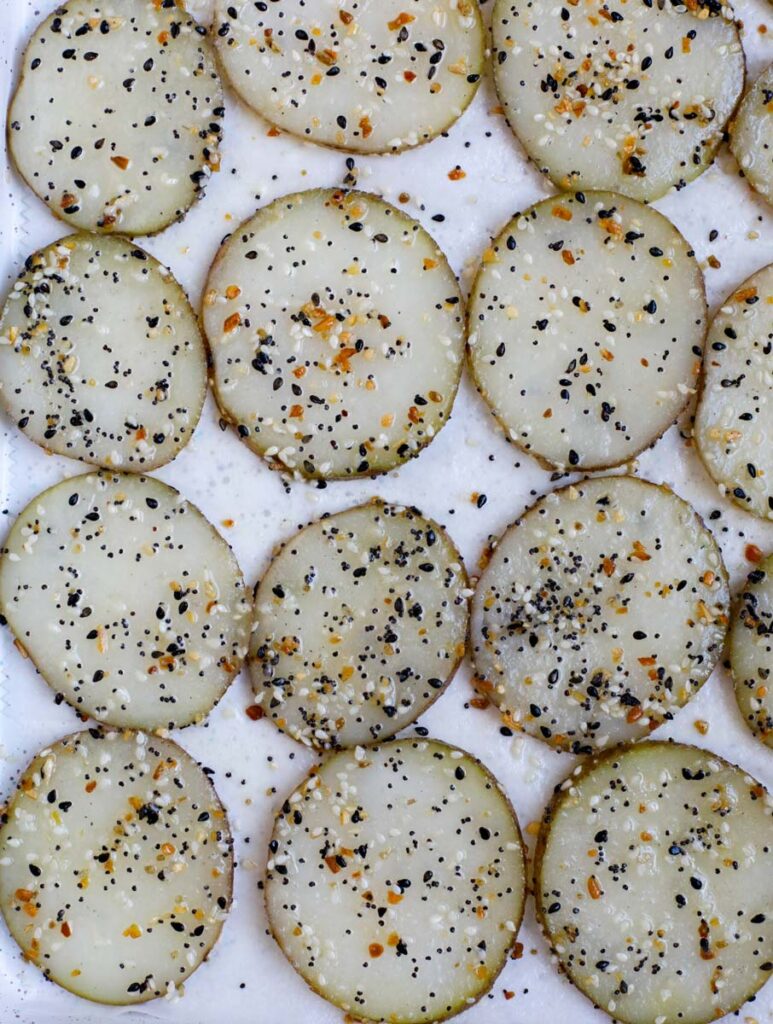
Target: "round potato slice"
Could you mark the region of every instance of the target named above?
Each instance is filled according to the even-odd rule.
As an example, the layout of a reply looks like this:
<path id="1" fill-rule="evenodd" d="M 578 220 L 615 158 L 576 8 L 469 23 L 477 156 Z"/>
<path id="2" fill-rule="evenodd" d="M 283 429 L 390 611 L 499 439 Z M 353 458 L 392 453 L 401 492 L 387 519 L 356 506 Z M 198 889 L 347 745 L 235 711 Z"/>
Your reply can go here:
<path id="1" fill-rule="evenodd" d="M 384 473 L 419 453 L 448 420 L 460 379 L 464 351 L 463 306 L 458 284 L 443 254 L 420 224 L 373 195 L 339 190 L 316 190 L 279 198 L 237 229 L 221 249 L 211 270 L 204 299 L 203 318 L 213 360 L 213 385 L 223 416 L 237 427 L 239 436 L 276 468 L 307 477 L 332 479 Z"/>
<path id="2" fill-rule="evenodd" d="M 644 201 L 655 199 L 674 187 L 681 188 L 709 167 L 723 138 L 723 130 L 743 91 L 745 70 L 743 50 L 731 8 L 722 1 L 701 0 L 698 16 L 682 5 L 599 0 L 557 8 L 546 0 L 496 0 L 492 18 L 495 84 L 508 121 L 532 160 L 561 189 L 610 189 Z"/>
<path id="3" fill-rule="evenodd" d="M 270 4 L 241 0 L 216 0 L 217 43 L 224 70 L 239 96 L 268 120 L 303 139 L 362 153 L 392 152 L 424 143 L 449 128 L 460 117 L 476 93 L 485 61 L 484 31 L 477 0 L 352 0 L 344 6 L 339 0 L 275 0 Z"/>
<path id="4" fill-rule="evenodd" d="M 232 841 L 225 811 L 206 773 L 176 742 L 129 731 L 113 733 L 94 729 L 69 736 L 39 753 L 24 772 L 17 791 L 0 818 L 0 909 L 24 956 L 51 980 L 79 996 L 105 1004 L 133 1004 L 172 994 L 207 957 L 218 938 L 231 902 L 233 868 Z"/>
<path id="5" fill-rule="evenodd" d="M 730 654 L 730 665 L 735 684 L 735 693 L 740 710 L 750 730 L 769 746 L 773 748 L 773 553 L 749 574 L 731 625 L 729 638 Z"/>
<path id="6" fill-rule="evenodd" d="M 703 386 L 695 418 L 694 436 L 697 449 L 709 473 L 724 494 L 742 508 L 762 518 L 773 519 L 773 402 L 771 396 L 771 379 L 773 372 L 773 264 L 757 272 L 728 297 L 711 324 L 705 353 Z"/>
<path id="7" fill-rule="evenodd" d="M 9 110 L 9 148 L 19 172 L 33 191 L 48 205 L 52 213 L 70 225 L 87 230 L 135 235 L 156 233 L 183 216 L 203 190 L 212 171 L 218 169 L 223 110 L 221 84 L 205 29 L 188 16 L 182 5 L 169 0 L 72 0 L 59 6 L 35 31 L 24 54 L 21 76 Z"/>
<path id="8" fill-rule="evenodd" d="M 741 104 L 733 125 L 730 145 L 737 161 L 750 185 L 769 202 L 773 204 L 773 106 L 773 63 L 762 72 L 748 91 Z"/>
<path id="9" fill-rule="evenodd" d="M 231 549 L 199 511 L 172 488 L 156 480 L 134 475 L 99 473 L 67 479 L 36 497 L 20 514 L 6 540 L 0 560 L 0 611 L 17 638 L 17 646 L 28 655 L 50 686 L 79 712 L 113 726 L 150 729 L 181 727 L 202 720 L 223 695 L 247 652 L 251 608 L 244 581 Z"/>
<path id="10" fill-rule="evenodd" d="M 260 582 L 256 596 L 250 667 L 257 703 L 280 728 L 304 744 L 322 749 L 386 739 L 413 722 L 443 691 L 464 655 L 468 620 L 468 580 L 458 551 L 442 527 L 412 509 L 374 501 L 314 522 L 285 544 Z"/>
<path id="11" fill-rule="evenodd" d="M 510 724 L 562 750 L 584 755 L 624 740 L 639 738 L 674 716 L 708 678 L 720 655 L 727 626 L 729 597 L 727 578 L 718 546 L 693 509 L 669 490 L 629 476 L 591 479 L 546 496 L 526 512 L 497 543 L 473 598 L 471 619 L 472 651 L 479 689 L 507 715 Z"/>
<path id="12" fill-rule="evenodd" d="M 82 234 L 66 237 L 29 257 L 0 314 L 0 404 L 29 438 L 47 450 L 110 468 L 143 471 L 157 468 L 174 458 L 190 439 L 200 417 L 206 391 L 207 357 L 197 317 L 172 273 L 141 248 L 124 239 Z"/>
<path id="13" fill-rule="evenodd" d="M 286 801 L 277 818 L 269 850 L 265 895 L 272 933 L 294 967 L 316 992 L 359 1020 L 407 1024 L 443 1020 L 467 1008 L 490 989 L 506 960 L 520 926 L 525 896 L 524 854 L 516 816 L 497 780 L 472 755 L 433 740 L 407 739 L 335 754 L 318 767 Z"/>
<path id="14" fill-rule="evenodd" d="M 614 193 L 590 192 L 552 196 L 515 217 L 486 251 L 471 293 L 469 312 L 469 348 L 471 367 L 478 388 L 510 440 L 551 467 L 589 470 L 612 467 L 632 458 L 653 442 L 673 423 L 694 393 L 706 329 L 706 308 L 703 277 L 692 250 L 678 230 L 660 212 Z"/>
<path id="15" fill-rule="evenodd" d="M 704 750 L 674 743 L 642 743 L 610 751 L 564 781 L 547 811 L 538 842 L 535 871 L 536 910 L 555 955 L 573 983 L 599 1007 L 624 1024 L 707 1024 L 738 1008 L 764 984 L 773 968 L 773 806 L 765 788 L 739 768 Z"/>

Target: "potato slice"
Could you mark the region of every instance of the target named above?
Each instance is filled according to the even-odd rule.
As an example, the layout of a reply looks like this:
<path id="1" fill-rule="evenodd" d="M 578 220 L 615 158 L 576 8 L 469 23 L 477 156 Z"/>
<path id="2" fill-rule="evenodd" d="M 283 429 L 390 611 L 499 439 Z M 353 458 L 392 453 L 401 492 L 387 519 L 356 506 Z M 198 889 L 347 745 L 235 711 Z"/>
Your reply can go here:
<path id="1" fill-rule="evenodd" d="M 620 741 L 643 736 L 667 720 L 694 695 L 712 671 L 720 655 L 727 626 L 729 596 L 727 578 L 718 546 L 693 509 L 669 490 L 635 478 L 622 476 L 587 480 L 542 498 L 511 527 L 496 545 L 473 598 L 471 620 L 472 653 L 480 691 L 506 713 L 510 725 L 543 740 L 557 749 L 585 755 Z"/>
<path id="2" fill-rule="evenodd" d="M 6 540 L 0 561 L 0 610 L 17 638 L 17 646 L 28 655 L 50 686 L 80 712 L 112 726 L 151 729 L 179 727 L 202 720 L 223 695 L 247 651 L 251 608 L 242 574 L 229 547 L 199 510 L 172 488 L 157 480 L 134 475 L 99 473 L 66 479 L 35 498 L 20 514 Z"/>
<path id="3" fill-rule="evenodd" d="M 211 172 L 218 169 L 223 107 L 220 80 L 205 29 L 188 16 L 182 5 L 168 0 L 133 0 L 116 5 L 106 0 L 68 0 L 37 27 L 24 53 L 21 76 L 9 110 L 9 150 L 23 179 L 55 215 L 71 226 L 93 231 L 140 235 L 158 232 L 183 215 L 204 190 Z"/>
<path id="4" fill-rule="evenodd" d="M 232 842 L 226 813 L 206 773 L 173 741 L 129 731 L 118 733 L 92 729 L 69 736 L 38 753 L 23 774 L 17 791 L 0 819 L 0 911 L 25 957 L 55 983 L 79 996 L 104 1004 L 134 1004 L 171 994 L 201 965 L 216 942 L 231 903 L 233 867 Z"/>
<path id="5" fill-rule="evenodd" d="M 773 204 L 773 64 L 770 64 L 760 75 L 748 91 L 741 104 L 733 125 L 730 144 L 737 161 L 750 185 L 769 202 Z"/>
<path id="6" fill-rule="evenodd" d="M 729 4 L 700 0 L 694 12 L 683 5 L 600 0 L 557 8 L 546 0 L 496 0 L 492 18 L 495 83 L 509 123 L 534 163 L 561 189 L 610 189 L 646 202 L 659 197 L 673 187 L 681 188 L 709 167 L 723 138 L 723 130 L 742 94 L 745 72 L 744 52 Z"/>
<path id="7" fill-rule="evenodd" d="M 773 372 L 773 268 L 773 263 L 755 273 L 728 297 L 711 324 L 704 361 L 704 380 L 695 420 L 694 436 L 697 449 L 709 473 L 725 496 L 744 509 L 762 518 L 773 519 L 773 402 L 771 398 L 771 376 Z"/>
<path id="8" fill-rule="evenodd" d="M 735 692 L 740 711 L 751 731 L 769 746 L 773 748 L 773 553 L 749 574 L 732 621 L 729 635 L 730 665 L 735 684 Z"/>
<path id="9" fill-rule="evenodd" d="M 207 357 L 196 315 L 171 272 L 138 246 L 122 238 L 78 234 L 64 238 L 29 257 L 0 314 L 0 403 L 21 430 L 44 449 L 109 468 L 141 471 L 155 469 L 171 460 L 189 441 L 198 422 L 206 393 Z"/>
<path id="10" fill-rule="evenodd" d="M 574 984 L 599 1007 L 624 1024 L 707 1024 L 737 1009 L 765 983 L 773 969 L 773 846 L 770 842 L 773 806 L 765 789 L 749 775 L 710 752 L 675 743 L 643 743 L 611 750 L 572 774 L 559 789 L 545 816 L 536 853 L 535 882 L 537 913 L 560 964 Z"/>
<path id="11" fill-rule="evenodd" d="M 386 739 L 413 722 L 444 691 L 464 655 L 468 620 L 468 579 L 458 551 L 443 528 L 414 509 L 387 504 L 378 499 L 312 523 L 287 542 L 273 561 L 257 588 L 250 668 L 257 703 L 279 728 L 304 744 L 322 749 Z"/>
<path id="12" fill-rule="evenodd" d="M 373 195 L 339 190 L 314 190 L 280 198 L 238 228 L 221 249 L 213 265 L 204 296 L 203 321 L 213 355 L 213 387 L 224 417 L 234 424 L 245 443 L 279 469 L 307 477 L 331 479 L 384 473 L 421 452 L 448 419 L 461 376 L 464 346 L 462 301 L 458 284 L 443 254 L 420 224 Z"/>
<path id="13" fill-rule="evenodd" d="M 240 0 L 216 0 L 216 39 L 223 68 L 237 94 L 269 121 L 303 139 L 361 153 L 393 152 L 424 143 L 450 128 L 466 109 L 477 91 L 485 60 L 484 31 L 477 0 L 357 0 L 345 6 L 338 0 L 276 0 L 269 4 Z"/>
<path id="14" fill-rule="evenodd" d="M 517 819 L 501 787 L 484 766 L 469 754 L 433 740 L 406 739 L 334 754 L 319 767 L 288 797 L 278 816 L 270 844 L 265 895 L 273 935 L 294 967 L 315 991 L 357 1019 L 403 1024 L 443 1020 L 465 1009 L 489 991 L 513 947 L 522 916 L 525 893 L 524 854 Z"/>
<path id="15" fill-rule="evenodd" d="M 703 278 L 693 252 L 681 234 L 661 213 L 614 193 L 589 192 L 554 196 L 515 216 L 484 254 L 482 266 L 472 287 L 469 312 L 469 348 L 471 368 L 479 390 L 510 439 L 551 467 L 589 470 L 607 468 L 625 462 L 656 441 L 684 409 L 695 387 L 706 329 L 706 307 Z"/>

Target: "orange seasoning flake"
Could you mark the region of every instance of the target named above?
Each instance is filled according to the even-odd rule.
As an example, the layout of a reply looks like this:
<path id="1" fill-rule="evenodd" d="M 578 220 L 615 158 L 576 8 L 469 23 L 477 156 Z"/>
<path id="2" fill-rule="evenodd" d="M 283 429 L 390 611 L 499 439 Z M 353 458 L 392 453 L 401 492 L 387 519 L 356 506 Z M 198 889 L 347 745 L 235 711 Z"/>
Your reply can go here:
<path id="1" fill-rule="evenodd" d="M 566 221 L 571 221 L 573 217 L 571 210 L 560 204 L 553 207 L 552 212 L 553 217 Z"/>
<path id="2" fill-rule="evenodd" d="M 735 301 L 740 302 L 746 302 L 757 297 L 757 288 L 754 286 L 750 286 L 738 291 L 734 296 Z"/>
<path id="3" fill-rule="evenodd" d="M 757 545 L 751 544 L 746 546 L 744 554 L 747 561 L 755 564 L 761 562 L 763 557 L 763 553 Z"/>
<path id="4" fill-rule="evenodd" d="M 631 557 L 641 561 L 647 561 L 651 559 L 651 557 L 641 542 L 637 540 L 634 543 Z"/>
<path id="5" fill-rule="evenodd" d="M 596 880 L 595 876 L 590 876 L 587 883 L 588 892 L 592 899 L 597 900 L 602 896 L 602 891 L 597 880 Z"/>
<path id="6" fill-rule="evenodd" d="M 395 18 L 388 22 L 388 28 L 392 31 L 398 30 L 404 26 L 415 21 L 415 17 L 407 12 L 402 12 Z"/>
<path id="7" fill-rule="evenodd" d="M 232 333 L 241 323 L 241 315 L 237 312 L 227 317 L 224 322 L 223 327 L 224 333 Z"/>

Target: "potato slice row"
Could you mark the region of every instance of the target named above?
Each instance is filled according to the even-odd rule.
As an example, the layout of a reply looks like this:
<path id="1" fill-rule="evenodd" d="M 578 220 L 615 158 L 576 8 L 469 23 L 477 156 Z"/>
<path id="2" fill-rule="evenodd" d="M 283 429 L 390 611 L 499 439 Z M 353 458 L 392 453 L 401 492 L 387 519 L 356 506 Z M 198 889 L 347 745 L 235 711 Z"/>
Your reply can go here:
<path id="1" fill-rule="evenodd" d="M 206 958 L 218 938 L 231 903 L 233 866 L 232 843 L 226 814 L 207 775 L 176 742 L 133 732 L 111 733 L 94 729 L 71 735 L 39 753 L 24 772 L 17 791 L 0 819 L 0 911 L 26 959 L 53 981 L 77 995 L 104 1004 L 133 1004 L 172 994 Z"/>
<path id="2" fill-rule="evenodd" d="M 344 6 L 336 0 L 316 0 L 312 6 L 303 0 L 278 0 L 269 4 L 240 0 L 217 0 L 215 22 L 218 48 L 223 68 L 238 96 L 270 121 L 303 139 L 361 153 L 392 152 L 424 143 L 449 128 L 462 114 L 475 95 L 484 66 L 485 52 L 484 30 L 477 0 L 359 0 Z"/>
<path id="3" fill-rule="evenodd" d="M 354 1017 L 400 1024 L 441 1020 L 466 1008 L 490 990 L 517 936 L 525 895 L 524 855 L 517 820 L 502 789 L 481 763 L 459 749 L 431 740 L 407 739 L 333 754 L 290 795 L 279 813 L 271 840 L 266 883 L 266 901 L 272 932 L 291 963 L 313 989 Z"/>
<path id="4" fill-rule="evenodd" d="M 65 480 L 36 497 L 18 517 L 5 543 L 0 561 L 0 610 L 17 638 L 17 646 L 30 657 L 48 684 L 77 710 L 111 726 L 150 729 L 182 727 L 202 720 L 219 700 L 238 671 L 247 650 L 251 607 L 243 578 L 231 549 L 199 510 L 168 485 L 154 479 L 128 474 L 96 473 Z"/>
<path id="5" fill-rule="evenodd" d="M 736 699 L 745 721 L 753 733 L 769 746 L 773 747 L 773 555 L 768 555 L 749 575 L 739 599 L 732 622 L 729 637 L 730 665 L 735 685 Z"/>
<path id="6" fill-rule="evenodd" d="M 225 241 L 212 266 L 204 296 L 202 319 L 212 355 L 212 384 L 223 418 L 236 427 L 239 437 L 274 467 L 293 476 L 324 480 L 383 474 L 418 454 L 447 422 L 459 384 L 464 350 L 463 303 L 458 283 L 441 251 L 420 224 L 371 194 L 342 190 L 314 190 L 280 198 L 258 212 Z M 651 444 L 674 422 L 694 392 L 705 338 L 706 308 L 702 275 L 688 243 L 665 217 L 642 204 L 611 192 L 557 195 L 516 216 L 486 252 L 472 291 L 467 336 L 470 366 L 476 385 L 508 437 L 551 468 L 595 470 L 620 465 Z M 98 241 L 80 234 L 33 255 L 7 301 L 0 327 L 0 397 L 20 427 L 42 446 L 111 468 L 150 470 L 174 457 L 193 432 L 203 401 L 203 350 L 183 291 L 152 257 L 123 240 Z M 123 314 L 120 331 L 112 327 L 116 301 Z"/>
<path id="7" fill-rule="evenodd" d="M 155 469 L 172 460 L 191 438 L 199 420 L 206 393 L 207 357 L 196 315 L 172 273 L 147 252 L 126 239 L 82 233 L 68 236 L 31 255 L 8 297 L 0 317 L 0 402 L 12 420 L 29 438 L 47 450 L 107 468 L 140 472 Z"/>
<path id="8" fill-rule="evenodd" d="M 721 653 L 729 615 L 728 581 L 718 546 L 693 509 L 672 492 L 634 477 L 593 478 L 541 498 L 497 542 L 472 601 L 471 641 L 478 688 L 505 713 L 509 724 L 547 742 L 556 749 L 584 754 L 646 735 L 680 709 L 709 677 Z"/>
<path id="9" fill-rule="evenodd" d="M 220 169 L 219 148 L 223 113 L 221 84 L 205 29 L 189 17 L 181 5 L 159 0 L 136 0 L 118 5 L 102 0 L 72 0 L 60 6 L 35 30 L 24 54 L 21 76 L 9 110 L 9 148 L 20 174 L 56 217 L 79 229 L 135 235 L 154 234 L 182 217 L 204 189 L 213 170 Z"/>
<path id="10" fill-rule="evenodd" d="M 537 910 L 551 947 L 572 982 L 593 1002 L 623 1024 L 706 1024 L 739 1008 L 767 981 L 773 968 L 773 846 L 771 842 L 773 803 L 760 782 L 708 751 L 673 743 L 643 743 L 612 750 L 572 774 L 561 786 L 546 813 L 538 843 L 535 872 Z"/>
<path id="11" fill-rule="evenodd" d="M 250 668 L 258 707 L 293 738 L 321 750 L 388 738 L 412 723 L 446 688 L 464 654 L 468 617 L 468 581 L 459 553 L 442 527 L 414 510 L 375 500 L 310 524 L 283 546 L 263 577 L 256 592 Z"/>

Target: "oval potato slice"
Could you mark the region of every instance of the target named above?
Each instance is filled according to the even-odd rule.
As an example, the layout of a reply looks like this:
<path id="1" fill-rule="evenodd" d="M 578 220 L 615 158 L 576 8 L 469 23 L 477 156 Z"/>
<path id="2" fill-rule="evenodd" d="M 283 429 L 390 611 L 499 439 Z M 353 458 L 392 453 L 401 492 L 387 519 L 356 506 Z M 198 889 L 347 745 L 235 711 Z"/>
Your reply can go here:
<path id="1" fill-rule="evenodd" d="M 76 234 L 62 239 L 31 255 L 7 298 L 0 319 L 0 403 L 21 431 L 46 450 L 109 468 L 136 471 L 152 470 L 170 461 L 188 443 L 199 420 L 206 393 L 207 356 L 197 317 L 172 273 L 143 249 L 123 238 Z"/>
<path id="2" fill-rule="evenodd" d="M 589 192 L 554 196 L 515 216 L 485 253 L 469 302 L 469 359 L 476 385 L 510 440 L 551 467 L 591 470 L 613 467 L 632 458 L 653 442 L 674 422 L 694 392 L 706 329 L 706 308 L 703 277 L 690 245 L 664 215 L 635 201 L 613 193 Z"/>
<path id="3" fill-rule="evenodd" d="M 333 479 L 384 473 L 421 452 L 449 418 L 461 374 L 464 348 L 463 307 L 458 284 L 442 252 L 420 224 L 372 194 L 339 190 L 315 190 L 279 198 L 238 228 L 223 245 L 211 269 L 204 297 L 203 320 L 213 359 L 213 387 L 224 418 L 234 424 L 243 441 L 276 468 L 305 477 Z"/>
<path id="4" fill-rule="evenodd" d="M 749 575 L 731 623 L 729 638 L 730 665 L 735 685 L 735 692 L 740 711 L 751 731 L 769 746 L 773 748 L 773 555 L 769 555 Z"/>
<path id="5" fill-rule="evenodd" d="M 492 18 L 495 84 L 509 123 L 532 160 L 561 190 L 610 189 L 643 201 L 654 200 L 673 187 L 681 188 L 709 167 L 723 138 L 723 130 L 741 96 L 746 67 L 739 34 L 730 5 L 700 2 L 697 14 L 681 5 L 600 0 L 558 7 L 544 0 L 496 0 Z"/>
<path id="6" fill-rule="evenodd" d="M 256 4 L 248 0 L 217 0 L 215 21 L 219 54 L 225 72 L 239 97 L 274 124 L 303 139 L 361 153 L 393 152 L 424 143 L 450 128 L 468 106 L 477 91 L 485 60 L 485 35 L 477 0 L 356 0 L 343 6 L 338 0 L 276 0 L 269 4 Z"/>
<path id="7" fill-rule="evenodd" d="M 30 657 L 48 684 L 79 712 L 116 727 L 152 729 L 180 727 L 203 720 L 227 689 L 247 652 L 251 607 L 243 578 L 231 549 L 199 510 L 172 488 L 158 480 L 134 475 L 99 473 L 66 479 L 35 498 L 18 517 L 5 543 L 0 560 L 0 611 L 16 636 L 19 649 Z"/>
<path id="8" fill-rule="evenodd" d="M 525 893 L 524 853 L 517 820 L 502 788 L 482 764 L 467 753 L 433 740 L 408 739 L 337 753 L 322 763 L 289 797 L 277 817 L 269 850 L 265 897 L 272 933 L 294 967 L 315 991 L 357 1019 L 400 1024 L 446 1020 L 481 998 L 493 985 L 513 946 L 522 916 Z"/>
<path id="9" fill-rule="evenodd" d="M 770 106 L 773 101 L 773 64 L 770 64 L 750 87 L 740 106 L 732 128 L 730 144 L 737 161 L 750 185 L 769 202 L 773 204 L 773 111 Z"/>
<path id="10" fill-rule="evenodd" d="M 709 473 L 725 496 L 742 508 L 762 518 L 773 519 L 773 402 L 770 397 L 773 371 L 773 263 L 754 274 L 726 299 L 710 326 L 705 355 L 703 385 L 695 418 L 694 435 L 697 450 Z"/>
<path id="11" fill-rule="evenodd" d="M 71 735 L 40 752 L 23 773 L 18 790 L 0 817 L 0 911 L 26 959 L 59 985 L 82 998 L 113 1005 L 133 1004 L 172 994 L 207 957 L 218 938 L 231 903 L 233 868 L 232 842 L 226 813 L 206 773 L 173 741 L 128 731 L 117 733 L 93 729 Z"/>
<path id="12" fill-rule="evenodd" d="M 211 172 L 218 169 L 223 108 L 220 80 L 205 29 L 188 16 L 182 5 L 166 0 L 132 0 L 118 4 L 104 0 L 70 0 L 56 8 L 34 31 L 23 57 L 21 75 L 9 109 L 9 150 L 21 175 L 54 214 L 70 226 L 93 231 L 141 235 L 158 232 L 183 215 L 204 190 Z"/>
<path id="13" fill-rule="evenodd" d="M 445 689 L 464 655 L 468 620 L 468 580 L 458 551 L 443 528 L 414 509 L 388 504 L 374 498 L 370 503 L 326 517 L 305 527 L 278 552 L 257 588 L 250 668 L 257 705 L 284 731 L 306 745 L 323 749 L 387 739 L 416 720 Z"/>
<path id="14" fill-rule="evenodd" d="M 718 546 L 693 509 L 669 490 L 632 477 L 592 478 L 539 499 L 499 540 L 480 579 L 471 607 L 471 640 L 477 687 L 508 716 L 508 723 L 562 751 L 583 754 L 644 735 L 674 716 L 708 678 L 720 655 L 727 627 L 729 598 L 727 578 Z"/>
<path id="15" fill-rule="evenodd" d="M 773 806 L 765 788 L 743 771 L 708 751 L 673 743 L 642 743 L 613 750 L 589 762 L 560 786 L 545 816 L 536 852 L 535 879 L 537 914 L 563 970 L 584 994 L 621 1024 L 706 1024 L 737 1009 L 767 981 L 773 968 L 773 847 L 770 842 Z"/>

